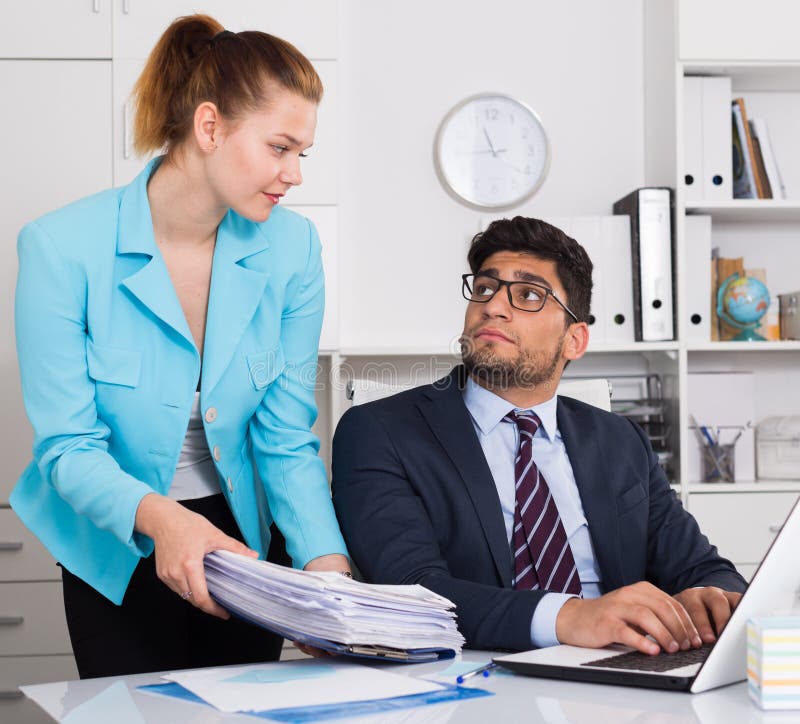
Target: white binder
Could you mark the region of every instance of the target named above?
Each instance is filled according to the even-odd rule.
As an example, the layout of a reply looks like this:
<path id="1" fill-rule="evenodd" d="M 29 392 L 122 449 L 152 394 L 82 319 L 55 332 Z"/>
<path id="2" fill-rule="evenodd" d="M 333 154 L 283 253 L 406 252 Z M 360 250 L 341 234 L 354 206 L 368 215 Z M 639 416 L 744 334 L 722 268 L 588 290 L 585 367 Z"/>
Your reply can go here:
<path id="1" fill-rule="evenodd" d="M 629 218 L 625 216 L 577 216 L 569 217 L 546 218 L 547 222 L 559 228 L 583 246 L 593 263 L 593 288 L 591 308 L 592 322 L 590 326 L 590 350 L 609 345 L 627 344 L 634 341 L 634 323 L 631 260 L 631 251 Z"/>
<path id="2" fill-rule="evenodd" d="M 686 203 L 700 202 L 703 198 L 703 86 L 704 78 L 697 76 L 688 76 L 683 79 L 684 87 L 683 99 L 684 103 L 684 165 L 683 169 L 684 179 L 684 197 Z"/>
<path id="3" fill-rule="evenodd" d="M 685 236 L 686 306 L 681 312 L 683 320 L 683 335 L 687 341 L 706 342 L 710 341 L 711 325 L 710 326 L 711 309 L 711 217 L 702 215 L 685 216 Z"/>
<path id="4" fill-rule="evenodd" d="M 597 276 L 603 297 L 603 312 L 605 316 L 605 335 L 607 344 L 611 345 L 635 342 L 634 323 L 630 224 L 627 216 L 605 216 L 600 219 L 601 234 L 604 249 L 601 272 Z"/>
<path id="5" fill-rule="evenodd" d="M 684 186 L 685 200 L 688 204 L 703 202 L 728 200 L 732 198 L 731 78 L 725 77 L 686 76 L 684 80 Z"/>
<path id="6" fill-rule="evenodd" d="M 646 188 L 639 190 L 639 237 L 638 241 L 639 261 L 639 281 L 641 296 L 641 311 L 642 341 L 661 341 L 674 339 L 672 267 L 670 201 L 669 189 Z"/>
<path id="7" fill-rule="evenodd" d="M 731 111 L 732 89 L 730 77 L 704 77 L 703 82 L 702 98 L 703 152 L 703 201 L 720 201 L 732 199 L 732 130 Z"/>
<path id="8" fill-rule="evenodd" d="M 560 228 L 584 247 L 593 264 L 593 289 L 590 315 L 590 349 L 605 345 L 607 341 L 606 305 L 604 283 L 605 271 L 604 266 L 604 239 L 602 235 L 601 224 L 602 217 L 596 216 L 582 216 L 559 220 L 564 224 Z"/>

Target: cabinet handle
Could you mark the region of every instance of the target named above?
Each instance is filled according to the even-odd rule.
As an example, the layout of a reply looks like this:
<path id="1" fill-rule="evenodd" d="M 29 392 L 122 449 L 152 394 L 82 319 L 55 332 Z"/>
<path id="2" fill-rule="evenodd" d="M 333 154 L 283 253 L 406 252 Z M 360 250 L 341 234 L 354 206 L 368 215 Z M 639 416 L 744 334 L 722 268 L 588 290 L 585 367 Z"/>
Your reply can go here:
<path id="1" fill-rule="evenodd" d="M 93 3 L 92 8 L 94 13 L 100 13 L 101 11 L 100 4 L 100 0 L 93 0 Z"/>
<path id="2" fill-rule="evenodd" d="M 24 624 L 24 616 L 0 616 L 0 626 L 16 626 Z"/>
<path id="3" fill-rule="evenodd" d="M 769 531 L 772 533 L 779 533 L 781 530 L 783 526 L 782 524 L 773 524 L 769 525 Z"/>
<path id="4" fill-rule="evenodd" d="M 129 136 L 130 132 L 129 127 L 129 103 L 125 102 L 123 109 L 123 159 L 128 160 L 130 157 L 130 140 Z"/>
<path id="5" fill-rule="evenodd" d="M 22 549 L 24 543 L 17 541 L 0 541 L 0 551 L 17 551 Z"/>
<path id="6" fill-rule="evenodd" d="M 130 0 L 123 0 L 122 4 L 122 8 L 123 14 L 130 14 Z"/>
<path id="7" fill-rule="evenodd" d="M 22 698 L 24 695 L 22 691 L 18 689 L 8 689 L 0 690 L 0 700 L 12 700 Z"/>

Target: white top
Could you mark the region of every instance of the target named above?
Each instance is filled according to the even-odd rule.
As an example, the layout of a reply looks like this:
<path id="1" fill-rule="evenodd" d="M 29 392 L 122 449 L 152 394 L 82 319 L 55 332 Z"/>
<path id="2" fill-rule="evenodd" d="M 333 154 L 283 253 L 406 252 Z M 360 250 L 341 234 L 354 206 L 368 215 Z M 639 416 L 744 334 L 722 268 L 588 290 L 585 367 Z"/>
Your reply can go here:
<path id="1" fill-rule="evenodd" d="M 200 408 L 200 392 L 195 393 L 188 426 L 174 476 L 167 496 L 175 500 L 185 500 L 210 496 L 221 492 L 219 478 L 206 440 Z"/>

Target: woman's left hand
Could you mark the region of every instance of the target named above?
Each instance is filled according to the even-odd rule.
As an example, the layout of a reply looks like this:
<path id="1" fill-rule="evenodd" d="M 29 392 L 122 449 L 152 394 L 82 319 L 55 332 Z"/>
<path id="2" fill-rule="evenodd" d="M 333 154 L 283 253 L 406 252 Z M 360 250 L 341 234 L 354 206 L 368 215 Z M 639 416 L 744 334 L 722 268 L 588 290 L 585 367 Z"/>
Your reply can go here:
<path id="1" fill-rule="evenodd" d="M 329 554 L 311 560 L 303 569 L 307 571 L 335 571 L 346 575 L 351 573 L 351 569 L 347 557 L 340 554 Z M 304 653 L 317 658 L 337 655 L 299 642 L 294 642 L 294 646 Z"/>

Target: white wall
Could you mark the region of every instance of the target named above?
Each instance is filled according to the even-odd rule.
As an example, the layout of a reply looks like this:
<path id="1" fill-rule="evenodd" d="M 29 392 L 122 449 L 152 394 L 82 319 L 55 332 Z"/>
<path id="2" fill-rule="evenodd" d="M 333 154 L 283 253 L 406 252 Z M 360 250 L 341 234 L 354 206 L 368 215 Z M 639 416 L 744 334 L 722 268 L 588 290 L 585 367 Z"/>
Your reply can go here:
<path id="1" fill-rule="evenodd" d="M 517 96 L 538 111 L 551 139 L 552 164 L 547 180 L 531 201 L 507 213 L 540 216 L 610 213 L 612 202 L 644 182 L 642 0 L 496 1 L 341 0 L 339 56 L 339 193 L 341 256 L 341 347 L 424 345 L 444 350 L 461 329 L 460 274 L 466 271 L 465 252 L 469 240 L 489 218 L 450 199 L 436 179 L 432 158 L 433 139 L 440 119 L 461 98 L 482 91 L 499 91 Z M 418 297 L 403 299 L 403 290 Z"/>

